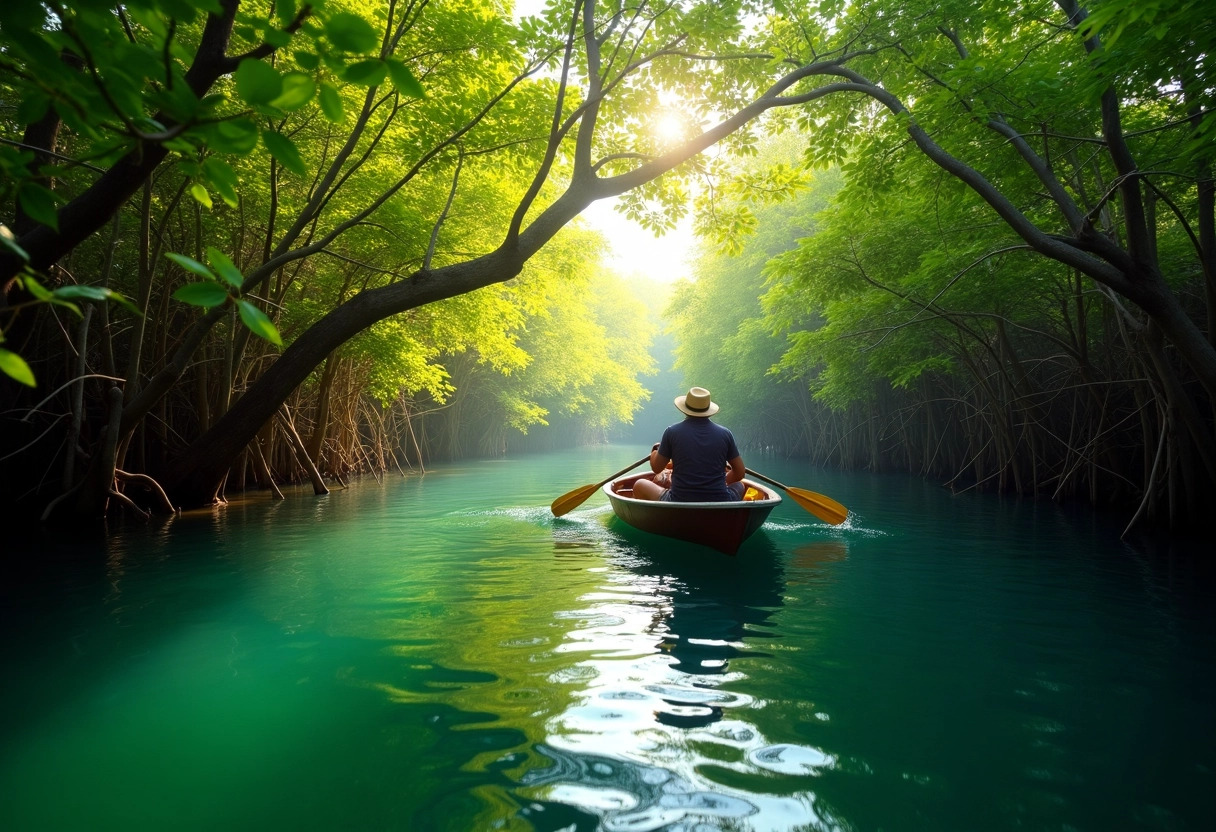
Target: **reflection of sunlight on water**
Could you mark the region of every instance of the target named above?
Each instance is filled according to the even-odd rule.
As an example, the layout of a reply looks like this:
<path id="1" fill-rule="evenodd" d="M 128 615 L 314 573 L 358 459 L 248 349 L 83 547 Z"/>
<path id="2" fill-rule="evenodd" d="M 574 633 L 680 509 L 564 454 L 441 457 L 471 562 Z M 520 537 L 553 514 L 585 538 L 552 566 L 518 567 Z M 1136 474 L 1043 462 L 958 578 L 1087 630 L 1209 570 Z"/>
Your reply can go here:
<path id="1" fill-rule="evenodd" d="M 555 519 L 547 506 L 521 506 L 451 513 L 458 523 L 479 527 L 548 528 L 555 558 L 569 558 L 578 572 L 596 576 L 594 585 L 578 594 L 578 605 L 551 614 L 562 635 L 545 652 L 564 659 L 546 677 L 548 685 L 571 688 L 568 704 L 546 720 L 543 742 L 533 747 L 553 765 L 522 774 L 516 793 L 520 817 L 538 829 L 669 830 L 731 829 L 757 831 L 838 828 L 817 801 L 807 779 L 837 767 L 837 757 L 788 735 L 769 737 L 754 723 L 753 713 L 769 705 L 750 694 L 749 665 L 736 660 L 770 657 L 770 615 L 782 604 L 783 568 L 791 578 L 848 558 L 848 539 L 886 534 L 863 526 L 855 515 L 838 528 L 804 519 L 771 521 L 765 526 L 777 535 L 793 534 L 808 541 L 784 559 L 770 543 L 752 547 L 745 558 L 724 558 L 699 547 L 659 542 L 616 523 L 609 504 L 592 504 Z"/>
<path id="2" fill-rule="evenodd" d="M 549 791 L 548 799 L 591 810 L 616 811 L 632 809 L 637 806 L 637 799 L 635 795 L 625 791 L 607 788 L 596 788 L 572 784 L 557 784 Z"/>
<path id="3" fill-rule="evenodd" d="M 800 774 L 818 775 L 821 769 L 832 769 L 836 762 L 835 756 L 823 753 L 818 749 L 788 744 L 779 744 L 751 751 L 748 755 L 748 761 L 761 768 L 778 773 L 795 775 Z"/>
<path id="4" fill-rule="evenodd" d="M 836 767 L 836 757 L 812 746 L 770 739 L 752 721 L 752 714 L 768 704 L 748 693 L 750 665 L 740 660 L 768 657 L 770 617 L 781 604 L 781 563 L 775 550 L 759 550 L 746 560 L 704 555 L 698 547 L 677 548 L 665 555 L 629 542 L 606 529 L 595 512 L 593 522 L 572 521 L 578 539 L 598 539 L 605 562 L 598 586 L 580 595 L 580 607 L 557 612 L 554 617 L 566 633 L 552 653 L 573 659 L 548 679 L 553 685 L 574 685 L 569 704 L 547 720 L 544 743 L 534 747 L 553 764 L 523 774 L 517 793 L 524 807 L 519 814 L 538 829 L 669 830 L 749 830 L 753 832 L 837 828 L 817 804 L 805 779 Z M 843 540 L 819 541 L 820 553 L 848 551 Z M 755 777 L 755 790 L 742 784 Z M 787 778 L 777 789 L 773 777 Z"/>
<path id="5" fill-rule="evenodd" d="M 578 808 L 584 814 L 596 817 L 599 829 L 626 832 L 652 832 L 656 830 L 760 830 L 839 829 L 838 825 L 817 812 L 814 796 L 806 792 L 787 795 L 763 794 L 731 794 L 721 786 L 690 779 L 664 767 L 587 753 L 573 753 L 551 746 L 541 746 L 538 751 L 553 761 L 552 766 L 527 773 L 520 795 L 531 802 L 519 813 L 540 828 L 554 828 L 544 822 L 546 813 L 552 813 L 555 803 Z M 780 773 L 813 774 L 812 767 L 801 761 L 827 761 L 831 758 L 811 749 L 782 745 L 756 749 L 748 755 L 762 761 L 787 759 L 799 761 L 798 767 Z M 758 763 L 758 767 L 774 770 L 770 764 Z"/>

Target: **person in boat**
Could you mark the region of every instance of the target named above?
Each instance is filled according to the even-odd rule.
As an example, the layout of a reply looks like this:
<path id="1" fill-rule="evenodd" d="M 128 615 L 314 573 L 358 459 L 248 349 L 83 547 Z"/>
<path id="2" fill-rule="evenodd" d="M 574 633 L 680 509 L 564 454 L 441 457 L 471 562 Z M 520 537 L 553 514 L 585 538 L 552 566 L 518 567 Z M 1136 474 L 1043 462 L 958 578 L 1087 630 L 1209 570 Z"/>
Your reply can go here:
<path id="1" fill-rule="evenodd" d="M 674 400 L 676 408 L 685 414 L 685 419 L 666 428 L 659 443 L 653 446 L 650 457 L 651 470 L 660 476 L 672 462 L 669 487 L 648 479 L 639 479 L 633 485 L 633 497 L 640 499 L 685 502 L 719 502 L 741 500 L 744 494 L 745 465 L 731 431 L 709 419 L 719 411 L 719 405 L 711 400 L 710 391 L 700 387 L 692 387 L 686 395 L 679 396 Z"/>

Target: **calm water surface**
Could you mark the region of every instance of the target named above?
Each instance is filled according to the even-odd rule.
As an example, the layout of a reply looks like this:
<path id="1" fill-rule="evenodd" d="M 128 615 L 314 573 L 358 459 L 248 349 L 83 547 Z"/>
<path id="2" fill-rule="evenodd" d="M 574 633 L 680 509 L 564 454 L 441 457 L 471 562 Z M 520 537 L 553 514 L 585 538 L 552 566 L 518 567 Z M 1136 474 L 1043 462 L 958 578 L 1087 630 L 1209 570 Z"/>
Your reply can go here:
<path id="1" fill-rule="evenodd" d="M 1058 509 L 976 495 L 953 496 L 916 479 L 827 473 L 781 461 L 748 460 L 776 479 L 832 495 L 855 511 L 845 527 L 829 528 L 787 500 L 734 559 L 632 530 L 615 519 L 599 493 L 568 517 L 552 519 L 547 504 L 560 493 L 599 479 L 642 454 L 635 447 L 610 447 L 439 467 L 422 477 L 363 482 L 320 499 L 304 493 L 122 530 L 103 543 L 46 544 L 4 557 L 8 566 L 35 557 L 49 567 L 0 578 L 0 830 L 891 830 L 1210 830 L 1216 827 L 1216 604 L 1211 576 L 1192 560 L 1150 554 L 1118 543 L 1116 530 Z"/>

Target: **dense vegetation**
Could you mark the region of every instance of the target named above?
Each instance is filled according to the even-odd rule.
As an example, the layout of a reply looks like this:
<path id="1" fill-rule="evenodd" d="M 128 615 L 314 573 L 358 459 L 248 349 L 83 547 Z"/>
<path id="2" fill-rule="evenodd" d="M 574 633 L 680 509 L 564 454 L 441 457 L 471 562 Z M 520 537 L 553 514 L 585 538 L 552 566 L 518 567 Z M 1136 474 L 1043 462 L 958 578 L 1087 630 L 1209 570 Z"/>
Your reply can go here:
<path id="1" fill-rule="evenodd" d="M 1172 523 L 1201 517 L 1216 481 L 1210 344 L 1216 339 L 1216 235 L 1213 230 L 1211 43 L 1184 22 L 1192 4 L 1107 3 L 1095 8 L 1112 25 L 1106 48 L 1068 36 L 1048 14 L 999 19 L 999 7 L 977 9 L 950 30 L 931 17 L 939 36 L 887 50 L 884 88 L 918 104 L 915 111 L 953 158 L 866 109 L 840 109 L 806 133 L 771 144 L 756 162 L 735 168 L 740 182 L 803 156 L 811 161 L 794 199 L 773 206 L 746 188 L 722 197 L 712 226 L 720 249 L 702 259 L 699 282 L 684 286 L 674 303 L 683 369 L 731 398 L 765 403 L 735 420 L 754 443 L 837 466 L 927 473 L 958 489 L 977 487 L 1126 506 L 1129 525 L 1144 516 Z M 840 152 L 836 133 L 851 124 L 867 125 L 859 141 Z M 742 323 L 725 323 L 708 312 L 726 308 L 741 310 Z M 960 176 L 958 159 L 969 160 L 976 169 Z M 1063 241 L 1083 251 L 1059 251 Z"/>
<path id="2" fill-rule="evenodd" d="M 237 0 L 12 3 L 0 10 L 3 188 L 13 218 L 0 250 L 3 430 L 6 505 L 94 516 L 160 483 L 174 506 L 209 503 L 228 482 L 299 470 L 336 475 L 503 447 L 507 432 L 564 417 L 567 440 L 598 436 L 639 406 L 651 332 L 638 296 L 596 265 L 596 241 L 569 224 L 591 202 L 616 195 L 643 226 L 669 228 L 695 195 L 699 230 L 721 249 L 676 297 L 680 362 L 692 378 L 756 408 L 735 426 L 754 442 L 844 465 L 905 466 L 963 483 L 1139 504 L 1157 517 L 1195 515 L 1216 482 L 1216 227 L 1213 216 L 1212 36 L 1201 4 L 1183 0 L 912 2 L 551 2 L 540 17 L 514 21 L 507 3 L 483 0 L 296 3 Z"/>

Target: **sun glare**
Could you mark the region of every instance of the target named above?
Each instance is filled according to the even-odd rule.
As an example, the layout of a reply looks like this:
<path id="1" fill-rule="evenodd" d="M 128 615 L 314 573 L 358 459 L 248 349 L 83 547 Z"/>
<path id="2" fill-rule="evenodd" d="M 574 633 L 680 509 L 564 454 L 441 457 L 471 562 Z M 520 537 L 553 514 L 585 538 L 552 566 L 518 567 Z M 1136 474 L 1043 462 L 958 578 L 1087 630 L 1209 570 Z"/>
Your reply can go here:
<path id="1" fill-rule="evenodd" d="M 653 130 L 657 138 L 666 143 L 674 142 L 682 138 L 684 134 L 684 126 L 678 115 L 671 113 L 666 113 L 657 117 L 654 123 Z"/>

